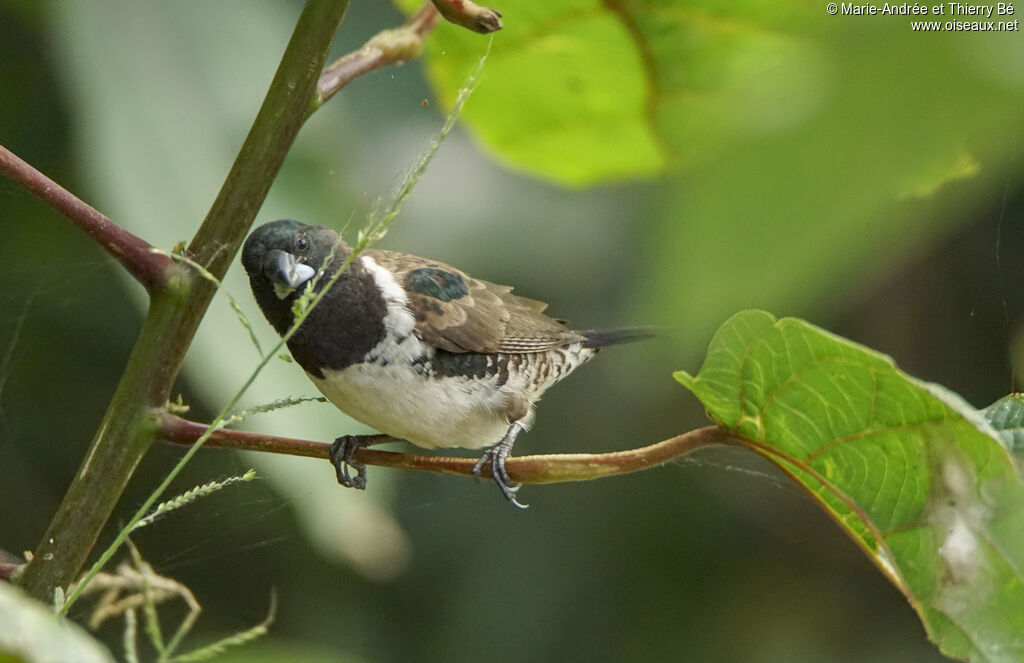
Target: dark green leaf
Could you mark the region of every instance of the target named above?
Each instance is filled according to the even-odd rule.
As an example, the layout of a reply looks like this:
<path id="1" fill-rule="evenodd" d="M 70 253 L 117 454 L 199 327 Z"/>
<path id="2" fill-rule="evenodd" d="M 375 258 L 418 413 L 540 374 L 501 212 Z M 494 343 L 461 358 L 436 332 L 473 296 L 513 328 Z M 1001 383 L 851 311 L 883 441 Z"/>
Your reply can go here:
<path id="1" fill-rule="evenodd" d="M 934 642 L 948 655 L 974 661 L 1020 661 L 1024 650 L 1024 489 L 1005 445 L 986 423 L 985 416 L 949 390 L 913 379 L 897 369 L 890 358 L 791 317 L 779 320 L 761 310 L 734 315 L 714 336 L 704 365 L 695 377 L 681 372 L 675 376 L 705 404 L 710 416 L 793 477 L 830 513 L 914 605 Z"/>

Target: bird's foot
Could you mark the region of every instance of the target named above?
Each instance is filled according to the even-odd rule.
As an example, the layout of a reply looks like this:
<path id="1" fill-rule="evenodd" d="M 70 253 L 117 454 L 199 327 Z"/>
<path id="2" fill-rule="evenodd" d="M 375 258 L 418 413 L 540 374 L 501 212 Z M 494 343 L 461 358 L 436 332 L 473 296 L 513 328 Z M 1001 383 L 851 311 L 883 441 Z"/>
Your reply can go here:
<path id="1" fill-rule="evenodd" d="M 374 436 L 345 435 L 338 438 L 333 442 L 330 448 L 330 459 L 336 470 L 338 482 L 343 486 L 361 490 L 365 490 L 367 482 L 367 476 L 365 464 L 355 459 L 355 455 L 359 450 L 368 446 L 374 441 Z M 351 470 L 355 470 L 355 475 L 351 475 Z"/>
<path id="2" fill-rule="evenodd" d="M 517 423 L 513 423 L 502 439 L 494 445 L 488 448 L 474 466 L 472 470 L 473 475 L 478 478 L 483 467 L 489 463 L 492 477 L 505 498 L 515 506 L 521 509 L 526 509 L 530 505 L 519 502 L 516 497 L 516 493 L 520 490 L 522 484 L 514 484 L 507 473 L 506 460 L 509 456 L 516 436 L 523 428 Z"/>

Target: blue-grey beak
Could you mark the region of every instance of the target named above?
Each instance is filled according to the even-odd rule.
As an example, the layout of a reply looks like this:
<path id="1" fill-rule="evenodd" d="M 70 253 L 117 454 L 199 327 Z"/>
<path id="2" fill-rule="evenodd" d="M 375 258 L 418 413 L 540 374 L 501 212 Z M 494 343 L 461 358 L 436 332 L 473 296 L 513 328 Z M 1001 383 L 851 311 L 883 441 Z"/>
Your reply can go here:
<path id="1" fill-rule="evenodd" d="M 281 250 L 274 250 L 268 253 L 266 264 L 266 273 L 274 285 L 275 294 L 281 299 L 285 298 L 314 276 L 317 271 L 308 265 L 298 262 L 294 255 Z"/>

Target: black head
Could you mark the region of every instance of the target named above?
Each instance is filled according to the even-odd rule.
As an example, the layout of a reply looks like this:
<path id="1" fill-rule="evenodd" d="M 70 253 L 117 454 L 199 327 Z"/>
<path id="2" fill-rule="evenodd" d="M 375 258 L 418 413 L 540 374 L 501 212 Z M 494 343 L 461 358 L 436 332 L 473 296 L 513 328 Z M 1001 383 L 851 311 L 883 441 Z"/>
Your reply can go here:
<path id="1" fill-rule="evenodd" d="M 295 290 L 314 275 L 330 257 L 335 268 L 343 262 L 351 250 L 334 231 L 323 226 L 304 224 L 295 220 L 285 219 L 267 223 L 254 230 L 244 244 L 242 251 L 242 264 L 253 283 L 266 283 L 273 287 Z M 313 270 L 302 269 L 286 271 L 284 267 L 306 266 Z"/>
<path id="2" fill-rule="evenodd" d="M 351 248 L 332 230 L 322 226 L 308 225 L 292 220 L 280 220 L 265 224 L 253 231 L 243 246 L 242 263 L 249 276 L 253 293 L 263 313 L 279 334 L 285 334 L 293 323 L 292 305 L 305 286 L 326 263 L 326 267 L 317 285 L 318 290 L 328 285 L 351 253 Z M 293 356 L 304 369 L 318 377 L 323 377 L 322 368 L 340 369 L 359 361 L 384 337 L 386 305 L 373 277 L 355 260 L 333 283 L 323 299 L 287 343 Z"/>
<path id="3" fill-rule="evenodd" d="M 352 251 L 334 231 L 328 228 L 286 219 L 270 222 L 259 227 L 247 238 L 242 251 L 242 263 L 249 277 L 254 294 L 262 309 L 276 328 L 287 327 L 290 322 L 292 302 L 305 284 L 330 260 L 321 282 L 326 282 Z"/>

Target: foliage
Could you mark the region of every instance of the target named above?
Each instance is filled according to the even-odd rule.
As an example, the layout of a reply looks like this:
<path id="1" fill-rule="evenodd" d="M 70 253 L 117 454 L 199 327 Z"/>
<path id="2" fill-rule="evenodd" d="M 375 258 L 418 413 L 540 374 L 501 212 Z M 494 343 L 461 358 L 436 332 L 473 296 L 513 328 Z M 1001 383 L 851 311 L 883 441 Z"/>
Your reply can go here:
<path id="1" fill-rule="evenodd" d="M 536 4 L 511 0 L 500 5 L 506 20 L 475 98 L 465 111 L 473 134 L 503 164 L 571 188 L 647 177 L 652 183 L 605 193 L 562 193 L 482 166 L 464 151 L 461 167 L 441 166 L 432 195 L 452 182 L 454 203 L 403 238 L 405 250 L 432 238 L 444 249 L 473 244 L 469 219 L 480 217 L 479 265 L 526 265 L 513 282 L 573 293 L 600 322 L 633 315 L 640 321 L 682 323 L 688 334 L 672 351 L 689 356 L 724 315 L 750 304 L 821 318 L 883 277 L 888 266 L 936 243 L 981 202 L 1011 188 L 1004 173 L 1022 136 L 1017 114 L 1024 96 L 1016 35 L 914 35 L 903 18 L 863 22 L 826 18 L 822 8 L 795 4 L 562 1 Z M 995 661 L 1013 655 L 1020 613 L 1020 488 L 1012 462 L 981 418 L 1016 450 L 1021 414 L 1014 396 L 979 413 L 945 390 L 906 377 L 887 359 L 795 320 L 748 312 L 728 322 L 714 339 L 704 371 L 686 381 L 713 415 L 800 482 L 911 600 L 935 640 L 951 655 Z M 93 196 L 132 230 L 164 247 L 192 232 L 256 102 L 289 18 L 273 3 L 165 6 L 104 2 L 53 7 L 53 39 Z M 450 648 L 450 658 L 479 647 L 464 643 L 479 631 L 486 646 L 532 661 L 538 650 L 512 651 L 542 634 L 607 656 L 604 638 L 633 638 L 630 653 L 672 644 L 686 618 L 658 605 L 690 605 L 700 589 L 687 583 L 702 542 L 679 526 L 671 564 L 644 564 L 645 578 L 630 578 L 624 560 L 653 548 L 629 532 L 651 518 L 640 507 L 686 496 L 700 480 L 659 493 L 650 478 L 635 484 L 637 506 L 585 501 L 582 487 L 549 507 L 558 524 L 546 538 L 541 521 L 521 531 L 503 515 L 474 520 L 478 510 L 444 483 L 407 523 L 433 576 L 450 573 L 461 601 L 439 601 L 431 589 L 361 588 L 371 595 L 423 591 L 437 607 L 406 629 L 417 650 Z M 343 225 L 355 192 L 378 186 L 358 178 L 366 164 L 391 150 L 406 164 L 411 151 L 388 113 L 429 93 L 391 80 L 376 104 L 359 103 L 358 133 L 336 120 L 309 126 L 265 213 Z M 392 514 L 368 500 L 324 499 L 306 466 L 281 488 L 308 519 L 307 532 L 370 576 L 391 576 L 400 570 L 408 550 Z M 585 586 L 591 567 L 614 588 L 621 581 L 645 616 L 586 640 L 567 638 L 558 602 L 528 600 L 523 626 L 503 638 L 492 626 L 506 621 L 492 597 L 532 589 L 562 598 Z M 616 376 L 565 411 L 562 444 L 587 448 L 613 438 L 645 443 L 657 433 L 637 423 L 657 392 L 648 372 L 639 380 Z M 238 383 L 237 362 L 223 306 L 209 317 L 188 371 L 197 399 L 217 403 Z M 428 40 L 427 68 L 442 100 L 449 103 L 485 44 L 480 38 L 444 25 Z M 348 619 L 321 618 L 359 635 L 385 628 L 371 600 L 345 601 L 318 576 L 315 591 L 297 589 L 313 618 L 344 611 Z M 277 412 L 284 433 L 325 438 L 338 424 Z M 770 363 L 780 371 L 750 381 L 764 401 L 735 397 L 728 379 Z M 592 412 L 616 401 L 630 402 L 632 425 L 596 424 Z M 809 357 L 841 357 L 849 365 L 816 367 L 783 385 L 784 375 Z M 871 381 L 895 404 L 891 411 L 865 409 L 864 385 Z M 574 602 L 576 621 L 605 604 L 626 612 L 626 599 L 596 601 Z M 857 426 L 907 429 L 828 445 Z M 300 391 L 273 377 L 257 401 Z M 226 55 L 218 25 L 244 30 Z M 358 158 L 346 134 L 365 133 L 369 148 Z M 729 348 L 753 347 L 749 360 L 728 365 Z M 725 567 L 725 541 L 711 544 L 707 528 L 702 538 Z M 147 26 L 159 26 L 160 39 L 136 46 Z M 684 425 L 675 407 L 659 431 Z M 609 520 L 620 524 L 622 539 L 605 538 Z M 492 572 L 500 558 L 513 585 Z M 770 560 L 762 533 L 757 560 Z M 807 341 L 807 356 L 786 341 Z M 257 340 L 259 324 L 239 332 Z M 650 576 L 658 586 L 633 591 Z M 3 360 L 0 393 L 12 351 Z M 815 632 L 811 614 L 799 622 Z M 670 601 L 665 586 L 686 600 Z"/>
<path id="2" fill-rule="evenodd" d="M 502 9 L 515 18 L 497 38 L 494 61 L 467 117 L 480 139 L 509 163 L 557 181 L 578 185 L 681 168 L 694 169 L 739 141 L 773 139 L 810 124 L 819 138 L 828 137 L 832 150 L 873 155 L 874 159 L 849 162 L 844 178 L 856 177 L 869 200 L 884 189 L 888 194 L 927 195 L 948 179 L 972 174 L 978 168 L 967 149 L 992 149 L 1004 130 L 1016 132 L 1011 106 L 1023 99 L 1020 85 L 1007 85 L 1004 63 L 1020 51 L 1012 32 L 982 40 L 943 36 L 907 53 L 906 41 L 916 39 L 907 17 L 884 18 L 869 23 L 824 17 L 824 8 L 789 2 L 769 6 L 753 1 L 724 4 L 720 2 L 563 0 L 540 5 L 523 0 L 509 0 Z M 480 40 L 463 31 L 445 30 L 429 43 L 430 74 L 450 102 L 466 67 L 481 52 Z M 898 50 L 910 57 L 897 68 L 886 66 L 891 53 Z M 923 115 L 920 111 L 941 98 L 943 110 Z M 402 0 L 407 10 L 419 6 L 415 0 Z M 875 76 L 884 67 L 891 75 Z"/>
<path id="3" fill-rule="evenodd" d="M 779 319 L 759 310 L 734 315 L 714 336 L 702 369 L 695 377 L 680 371 L 676 378 L 701 399 L 713 419 L 750 443 L 751 447 L 782 468 L 813 495 L 914 605 L 934 640 L 947 655 L 975 661 L 1014 661 L 1024 659 L 1024 576 L 1024 485 L 1003 440 L 989 426 L 989 419 L 947 389 L 907 377 L 886 357 L 795 319 Z M 1022 405 L 1018 398 L 1011 403 L 1019 419 Z"/>

